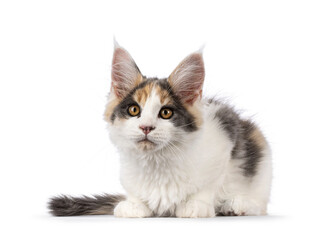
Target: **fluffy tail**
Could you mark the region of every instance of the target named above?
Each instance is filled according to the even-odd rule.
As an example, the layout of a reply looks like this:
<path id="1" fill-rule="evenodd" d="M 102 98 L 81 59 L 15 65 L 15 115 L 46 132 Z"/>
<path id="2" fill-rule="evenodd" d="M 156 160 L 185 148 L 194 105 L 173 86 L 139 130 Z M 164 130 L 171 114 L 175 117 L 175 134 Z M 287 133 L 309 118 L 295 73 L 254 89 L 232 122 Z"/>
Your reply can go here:
<path id="1" fill-rule="evenodd" d="M 113 195 L 105 194 L 103 195 L 96 195 L 92 197 L 85 196 L 81 197 L 72 197 L 63 195 L 56 197 L 50 199 L 48 208 L 49 208 L 52 215 L 59 216 L 68 216 L 91 215 L 113 215 L 113 211 L 116 205 L 121 201 L 125 199 L 125 196 L 121 195 Z"/>

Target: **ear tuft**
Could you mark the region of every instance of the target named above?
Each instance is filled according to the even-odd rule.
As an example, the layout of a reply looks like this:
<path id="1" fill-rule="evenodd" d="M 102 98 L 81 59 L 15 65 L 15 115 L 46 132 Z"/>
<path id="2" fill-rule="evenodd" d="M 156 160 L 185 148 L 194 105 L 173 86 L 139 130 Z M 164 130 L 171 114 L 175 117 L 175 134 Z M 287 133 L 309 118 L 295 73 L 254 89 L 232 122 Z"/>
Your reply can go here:
<path id="1" fill-rule="evenodd" d="M 116 39 L 115 35 L 113 38 L 114 48 L 114 49 L 121 48 L 121 47 Z"/>
<path id="2" fill-rule="evenodd" d="M 132 89 L 138 84 L 142 81 L 142 76 L 136 64 L 128 52 L 124 48 L 120 47 L 118 43 L 115 40 L 115 47 L 113 56 L 112 67 L 112 89 L 115 93 L 118 98 L 122 98 Z"/>
<path id="3" fill-rule="evenodd" d="M 189 104 L 193 104 L 202 94 L 202 87 L 204 80 L 205 73 L 202 52 L 198 51 L 198 52 L 191 54 L 184 59 L 170 75 L 168 80 L 176 95 L 185 103 Z"/>

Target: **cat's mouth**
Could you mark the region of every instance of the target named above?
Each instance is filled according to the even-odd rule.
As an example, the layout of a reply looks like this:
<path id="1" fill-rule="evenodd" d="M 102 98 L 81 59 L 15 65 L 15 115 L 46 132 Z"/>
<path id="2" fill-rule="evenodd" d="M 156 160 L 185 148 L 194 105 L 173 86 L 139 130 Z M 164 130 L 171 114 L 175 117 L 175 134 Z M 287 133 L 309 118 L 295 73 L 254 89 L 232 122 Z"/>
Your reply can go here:
<path id="1" fill-rule="evenodd" d="M 147 143 L 151 144 L 155 144 L 155 143 L 146 137 L 143 139 L 138 141 L 138 143 L 146 143 L 149 144 Z"/>

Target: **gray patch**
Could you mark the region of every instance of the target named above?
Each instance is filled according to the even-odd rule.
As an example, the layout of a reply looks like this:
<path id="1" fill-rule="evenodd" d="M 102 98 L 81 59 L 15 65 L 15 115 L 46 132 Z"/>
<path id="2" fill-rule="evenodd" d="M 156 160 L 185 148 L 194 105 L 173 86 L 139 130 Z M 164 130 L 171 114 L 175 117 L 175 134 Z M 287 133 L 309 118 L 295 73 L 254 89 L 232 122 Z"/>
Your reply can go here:
<path id="1" fill-rule="evenodd" d="M 231 141 L 235 143 L 238 137 L 240 128 L 240 119 L 238 114 L 230 107 L 226 105 L 224 105 L 216 112 L 215 117 L 219 121 L 220 125 L 224 131 L 226 131 Z"/>
<path id="2" fill-rule="evenodd" d="M 51 198 L 48 204 L 48 208 L 50 209 L 50 213 L 56 216 L 68 216 L 91 215 L 113 215 L 113 211 L 115 207 L 120 201 L 125 200 L 125 196 L 121 195 L 111 195 L 106 194 L 102 195 L 96 195 L 92 197 L 85 196 L 81 197 L 72 197 L 63 195 L 61 196 Z"/>
<path id="3" fill-rule="evenodd" d="M 187 132 L 192 132 L 197 130 L 198 129 L 195 122 L 194 116 L 191 115 L 183 105 L 182 103 L 171 87 L 167 79 L 161 79 L 157 81 L 157 84 L 164 90 L 168 92 L 170 96 L 173 101 L 173 105 L 164 106 L 162 107 L 167 107 L 173 110 L 173 117 L 169 119 L 171 120 L 176 127 L 181 127 Z"/>
<path id="4" fill-rule="evenodd" d="M 240 159 L 244 160 L 244 162 L 241 167 L 244 171 L 244 175 L 248 177 L 251 177 L 255 175 L 257 171 L 257 167 L 263 156 L 262 151 L 263 149 L 254 140 L 251 136 L 252 133 L 256 127 L 251 121 L 247 120 L 241 120 L 240 124 L 240 128 L 239 137 L 237 140 L 232 152 L 232 157 L 235 159 Z"/>
<path id="5" fill-rule="evenodd" d="M 222 129 L 227 133 L 230 139 L 234 143 L 234 147 L 232 151 L 232 158 L 235 160 L 243 160 L 244 162 L 241 167 L 244 171 L 243 170 L 243 175 L 247 177 L 251 177 L 256 174 L 258 165 L 261 160 L 263 156 L 262 152 L 263 150 L 259 145 L 253 138 L 252 135 L 253 131 L 257 128 L 254 123 L 248 120 L 242 120 L 237 112 L 231 107 L 226 104 L 222 103 L 215 99 L 209 99 L 206 103 L 221 107 L 217 111 L 214 118 L 218 119 Z"/>
<path id="6" fill-rule="evenodd" d="M 253 122 L 246 120 L 248 121 L 241 121 L 242 136 L 244 143 L 241 148 L 244 149 L 244 157 L 246 160 L 242 167 L 245 171 L 245 176 L 246 176 L 250 177 L 255 175 L 257 171 L 257 167 L 260 161 L 263 156 L 262 151 L 263 150 L 259 145 L 252 137 L 252 133 L 255 129 L 256 127 Z"/>

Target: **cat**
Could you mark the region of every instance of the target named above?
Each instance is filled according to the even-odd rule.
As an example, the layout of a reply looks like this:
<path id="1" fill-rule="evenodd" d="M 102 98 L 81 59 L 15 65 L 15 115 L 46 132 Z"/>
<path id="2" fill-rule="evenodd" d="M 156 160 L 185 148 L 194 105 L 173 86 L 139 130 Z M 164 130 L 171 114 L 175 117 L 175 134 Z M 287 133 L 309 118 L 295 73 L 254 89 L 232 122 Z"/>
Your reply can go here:
<path id="1" fill-rule="evenodd" d="M 141 217 L 167 216 L 187 218 L 201 218 L 219 216 L 266 215 L 272 179 L 271 151 L 268 143 L 259 128 L 250 120 L 241 118 L 231 106 L 214 98 L 202 98 L 202 89 L 205 73 L 202 51 L 195 52 L 186 57 L 167 78 L 149 78 L 142 75 L 131 55 L 122 47 L 115 43 L 112 65 L 112 82 L 104 117 L 107 122 L 111 140 L 120 152 L 120 179 L 127 195 L 98 195 L 91 197 L 72 197 L 63 195 L 52 198 L 48 204 L 52 214 L 57 216 L 113 214 L 117 217 Z"/>

